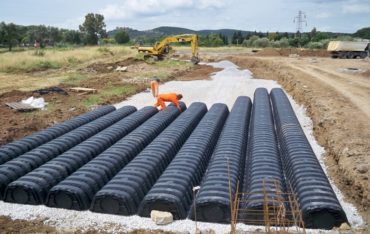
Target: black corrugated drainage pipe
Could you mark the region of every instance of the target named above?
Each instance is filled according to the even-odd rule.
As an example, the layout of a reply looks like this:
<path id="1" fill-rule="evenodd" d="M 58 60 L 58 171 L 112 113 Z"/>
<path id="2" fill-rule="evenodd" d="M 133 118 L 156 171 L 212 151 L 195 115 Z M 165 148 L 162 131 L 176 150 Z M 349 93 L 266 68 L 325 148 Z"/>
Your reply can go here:
<path id="1" fill-rule="evenodd" d="M 240 96 L 236 101 L 227 119 L 220 136 L 205 175 L 202 181 L 200 189 L 195 199 L 197 220 L 209 222 L 214 222 L 223 223 L 230 222 L 230 194 L 236 194 L 238 181 L 242 180 L 243 176 L 245 160 L 247 140 L 250 116 L 252 104 L 249 97 Z M 190 217 L 194 219 L 194 213 L 192 208 Z M 230 179 L 231 192 L 229 188 L 229 179 Z"/>
<path id="2" fill-rule="evenodd" d="M 282 160 L 285 173 L 287 179 L 290 183 L 295 194 L 296 194 L 306 228 L 332 229 L 334 227 L 340 226 L 343 222 L 347 222 L 346 216 L 330 184 L 304 133 L 296 116 L 286 95 L 282 89 L 275 88 L 270 92 L 273 109 L 278 139 L 282 155 Z"/>
<path id="3" fill-rule="evenodd" d="M 45 202 L 48 192 L 52 187 L 85 164 L 143 123 L 157 112 L 156 107 L 145 107 L 140 110 L 119 121 L 76 146 L 53 159 L 8 185 L 4 201 L 9 202 L 38 205 Z"/>
<path id="4" fill-rule="evenodd" d="M 91 205 L 92 200 L 95 194 L 106 184 L 126 165 L 165 129 L 181 112 L 174 106 L 169 106 L 164 110 L 159 112 L 152 117 L 128 135 L 75 172 L 50 190 L 47 200 L 46 205 L 51 207 L 55 207 L 78 210 L 87 210 Z"/>
<path id="5" fill-rule="evenodd" d="M 115 110 L 115 107 L 111 106 L 104 106 L 95 110 L 78 116 L 71 119 L 55 125 L 46 129 L 36 132 L 31 135 L 12 142 L 6 145 L 0 146 L 0 165 L 21 155 L 64 134 L 74 129 L 90 122 Z"/>
<path id="6" fill-rule="evenodd" d="M 188 212 L 193 198 L 192 190 L 193 186 L 199 185 L 205 171 L 222 128 L 229 112 L 226 104 L 214 104 L 203 118 L 184 145 L 150 191 L 145 197 L 139 208 L 139 215 L 149 217 L 152 210 L 170 211 L 175 219 L 184 219 L 188 216 Z"/>
<path id="7" fill-rule="evenodd" d="M 126 166 L 106 185 L 95 195 L 92 205 L 90 209 L 96 212 L 127 215 L 135 214 L 141 201 L 168 165 L 207 111 L 206 105 L 202 103 L 194 103 L 184 112 L 165 130 L 150 144 Z"/>
<path id="8" fill-rule="evenodd" d="M 91 122 L 75 129 L 30 151 L 20 156 L 1 165 L 0 166 L 0 197 L 3 198 L 6 186 L 17 179 L 26 174 L 59 155 L 75 146 L 106 128 L 136 111 L 136 108 L 132 106 L 127 106 L 121 108 Z"/>
<path id="9" fill-rule="evenodd" d="M 264 207 L 267 203 L 270 209 L 288 209 L 285 203 L 287 200 L 283 193 L 286 193 L 285 188 L 285 181 L 282 169 L 281 160 L 276 139 L 275 130 L 269 96 L 267 89 L 263 88 L 258 88 L 254 94 L 254 98 L 249 132 L 246 164 L 244 176 L 243 188 L 244 196 L 242 197 L 240 217 L 239 218 L 248 224 L 252 224 L 261 225 L 265 224 L 264 219 Z"/>

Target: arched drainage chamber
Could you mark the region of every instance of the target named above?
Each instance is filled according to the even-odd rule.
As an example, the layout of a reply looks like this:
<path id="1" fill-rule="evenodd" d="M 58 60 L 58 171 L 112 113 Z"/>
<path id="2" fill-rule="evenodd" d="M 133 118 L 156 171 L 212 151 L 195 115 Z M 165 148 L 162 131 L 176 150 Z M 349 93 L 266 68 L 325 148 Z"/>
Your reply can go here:
<path id="1" fill-rule="evenodd" d="M 280 89 L 273 89 L 269 95 L 266 89 L 256 89 L 253 105 L 249 97 L 238 97 L 230 112 L 224 104 L 214 104 L 208 112 L 204 103 L 194 103 L 188 108 L 181 102 L 182 112 L 172 105 L 161 112 L 150 106 L 138 111 L 133 107 L 124 107 L 114 111 L 114 107 L 104 107 L 50 128 L 0 148 L 0 161 L 0 194 L 5 201 L 28 204 L 46 204 L 47 206 L 78 210 L 91 210 L 95 212 L 126 215 L 138 214 L 147 217 L 151 210 L 169 211 L 178 219 L 190 218 L 208 222 L 227 223 L 234 219 L 230 198 L 239 193 L 245 194 L 240 198 L 248 202 L 240 205 L 239 209 L 246 212 L 236 217 L 241 222 L 247 218 L 253 224 L 263 224 L 261 214 L 254 215 L 252 211 L 264 209 L 263 192 L 269 197 L 273 197 L 280 192 L 274 199 L 287 200 L 286 194 L 293 194 L 296 199 L 296 209 L 300 209 L 306 228 L 331 229 L 348 220 L 332 188 L 303 131 L 284 91 Z M 194 198 L 192 188 L 199 185 L 200 189 Z M 282 207 L 288 212 L 292 208 L 285 202 Z M 49 133 L 50 137 L 42 136 Z"/>

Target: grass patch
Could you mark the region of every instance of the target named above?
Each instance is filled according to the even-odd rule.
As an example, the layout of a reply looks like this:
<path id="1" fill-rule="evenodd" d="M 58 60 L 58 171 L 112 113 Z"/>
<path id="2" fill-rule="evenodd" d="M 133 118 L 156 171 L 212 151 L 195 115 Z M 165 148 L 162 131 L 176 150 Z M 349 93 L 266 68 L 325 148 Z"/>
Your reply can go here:
<path id="1" fill-rule="evenodd" d="M 91 106 L 96 105 L 102 102 L 102 98 L 101 98 L 100 94 L 96 94 L 92 95 L 83 101 L 83 103 L 86 107 L 90 107 Z"/>
<path id="2" fill-rule="evenodd" d="M 160 61 L 159 61 L 155 63 L 156 66 L 161 67 L 170 67 L 172 68 L 177 67 L 186 68 L 190 68 L 194 65 L 193 64 L 187 61 L 176 60 L 172 59 L 165 59 Z"/>
<path id="3" fill-rule="evenodd" d="M 124 84 L 121 86 L 117 86 L 109 85 L 98 93 L 90 96 L 85 100 L 84 101 L 84 105 L 87 107 L 95 105 L 104 104 L 113 100 L 122 100 L 129 96 L 135 94 L 140 90 L 140 86 L 136 84 Z"/>
<path id="4" fill-rule="evenodd" d="M 103 54 L 106 55 L 112 55 L 112 56 L 114 55 L 113 50 L 112 52 L 109 48 L 105 47 L 99 47 L 97 50 L 98 52 Z"/>
<path id="5" fill-rule="evenodd" d="M 60 68 L 60 65 L 56 62 L 51 61 L 47 60 L 43 60 L 36 62 L 34 65 L 29 67 L 29 71 L 35 70 L 39 70 L 54 69 Z"/>
<path id="6" fill-rule="evenodd" d="M 69 65 L 70 63 L 70 65 L 74 66 L 81 63 L 82 61 L 75 57 L 71 56 L 72 57 L 67 57 L 67 61 Z"/>
<path id="7" fill-rule="evenodd" d="M 109 54 L 109 59 L 113 59 L 117 58 L 122 59 L 136 55 L 137 51 L 131 49 L 127 46 L 95 47 L 96 47 L 62 48 L 56 48 L 39 50 L 39 52 L 33 49 L 26 50 L 21 52 L 8 52 L 0 53 L 0 72 L 13 73 L 37 71 L 43 69 L 50 69 L 74 67 L 79 64 L 86 63 L 99 59 L 106 59 Z"/>
<path id="8" fill-rule="evenodd" d="M 82 81 L 89 79 L 89 77 L 87 75 L 79 73 L 71 73 L 73 74 L 69 74 L 66 79 L 65 79 L 60 83 L 70 86 L 78 86 L 80 85 Z"/>
<path id="9" fill-rule="evenodd" d="M 101 95 L 101 96 L 105 98 L 108 97 L 108 98 L 110 97 L 119 95 L 120 96 L 128 96 L 132 94 L 136 93 L 137 89 L 138 89 L 137 85 L 131 84 L 126 84 L 122 86 L 110 86 L 106 89 L 102 90 Z"/>
<path id="10" fill-rule="evenodd" d="M 4 68 L 3 72 L 9 73 L 26 72 L 38 71 L 42 70 L 53 69 L 57 69 L 61 67 L 61 66 L 58 62 L 54 61 L 46 60 L 47 59 L 44 59 L 40 60 L 36 60 L 29 63 L 25 61 L 21 61 L 18 63 Z"/>
<path id="11" fill-rule="evenodd" d="M 45 55 L 45 51 L 43 50 L 38 50 L 40 49 L 36 50 L 33 52 L 34 57 L 35 56 L 43 57 Z"/>

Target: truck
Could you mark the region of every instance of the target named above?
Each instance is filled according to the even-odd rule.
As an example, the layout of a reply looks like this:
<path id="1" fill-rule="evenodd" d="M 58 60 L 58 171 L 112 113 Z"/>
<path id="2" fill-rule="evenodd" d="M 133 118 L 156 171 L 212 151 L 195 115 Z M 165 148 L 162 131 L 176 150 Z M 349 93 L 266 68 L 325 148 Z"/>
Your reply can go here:
<path id="1" fill-rule="evenodd" d="M 328 45 L 327 50 L 331 53 L 331 57 L 334 58 L 354 59 L 359 58 L 365 58 L 369 55 L 370 45 L 369 41 L 330 41 Z"/>

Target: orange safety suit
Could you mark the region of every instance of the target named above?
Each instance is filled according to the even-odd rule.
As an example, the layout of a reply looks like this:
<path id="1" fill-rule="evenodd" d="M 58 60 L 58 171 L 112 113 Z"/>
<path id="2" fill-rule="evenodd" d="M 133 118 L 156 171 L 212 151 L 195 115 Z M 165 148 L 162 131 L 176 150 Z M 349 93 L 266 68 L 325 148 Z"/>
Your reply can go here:
<path id="1" fill-rule="evenodd" d="M 162 94 L 158 95 L 157 99 L 157 103 L 153 106 L 158 107 L 158 106 L 162 107 L 160 109 L 162 110 L 166 108 L 166 106 L 165 102 L 171 102 L 177 106 L 177 108 L 181 109 L 179 104 L 179 100 L 177 98 L 177 94 L 175 93 L 165 93 L 167 94 Z"/>
<path id="2" fill-rule="evenodd" d="M 151 90 L 151 91 L 153 95 L 153 97 L 157 97 L 158 96 L 159 84 L 156 80 L 154 80 L 150 82 Z"/>

